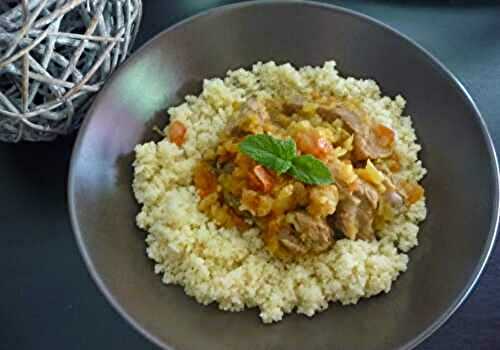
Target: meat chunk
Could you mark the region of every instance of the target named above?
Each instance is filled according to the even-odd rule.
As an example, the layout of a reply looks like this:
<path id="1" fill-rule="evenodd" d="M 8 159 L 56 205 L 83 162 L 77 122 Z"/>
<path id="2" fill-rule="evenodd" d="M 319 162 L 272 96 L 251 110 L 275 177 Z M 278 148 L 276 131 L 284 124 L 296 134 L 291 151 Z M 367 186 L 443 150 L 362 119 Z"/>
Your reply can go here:
<path id="1" fill-rule="evenodd" d="M 346 175 L 342 176 L 342 169 L 343 163 L 335 159 L 331 159 L 328 165 L 332 169 L 332 173 L 336 180 L 336 184 L 339 189 L 341 199 L 335 212 L 334 225 L 343 232 L 345 236 L 351 239 L 361 238 L 369 240 L 375 238 L 374 231 L 376 225 L 377 215 L 381 215 L 386 218 L 392 217 L 399 212 L 404 204 L 404 198 L 403 194 L 399 192 L 389 177 L 385 175 L 381 172 L 369 161 L 364 169 L 359 168 L 354 171 L 360 176 L 350 183 L 346 183 Z"/>
<path id="2" fill-rule="evenodd" d="M 388 190 L 381 195 L 377 212 L 374 223 L 374 227 L 377 229 L 384 227 L 386 223 L 392 220 L 401 213 L 404 208 L 404 199 L 402 195 L 396 191 Z"/>
<path id="3" fill-rule="evenodd" d="M 366 122 L 363 117 L 359 114 L 341 105 L 336 105 L 332 107 L 319 107 L 316 112 L 325 120 L 331 122 L 337 119 L 342 119 L 354 132 L 359 132 L 366 127 Z"/>
<path id="4" fill-rule="evenodd" d="M 305 98 L 301 96 L 293 96 L 283 103 L 282 106 L 283 113 L 287 115 L 291 115 L 295 113 L 297 113 L 301 111 L 305 102 Z"/>
<path id="5" fill-rule="evenodd" d="M 289 251 L 295 255 L 302 255 L 306 253 L 307 251 L 306 247 L 299 240 L 299 239 L 294 236 L 290 234 L 282 234 L 280 238 L 279 239 L 280 243 Z"/>
<path id="6" fill-rule="evenodd" d="M 379 195 L 376 189 L 370 184 L 360 179 L 358 179 L 356 184 L 356 188 L 354 192 L 354 195 L 358 196 L 360 198 L 365 200 L 369 203 L 371 207 L 375 209 L 377 207 L 379 199 Z"/>
<path id="7" fill-rule="evenodd" d="M 381 158 L 389 157 L 392 153 L 392 144 L 385 146 L 381 144 L 379 139 L 375 136 L 371 130 L 368 130 L 367 134 L 365 135 L 356 134 L 354 137 L 354 142 L 353 155 L 355 160 L 361 160 Z"/>
<path id="8" fill-rule="evenodd" d="M 384 193 L 384 200 L 393 208 L 397 210 L 404 206 L 404 198 L 398 191 L 390 189 Z"/>
<path id="9" fill-rule="evenodd" d="M 297 211 L 288 214 L 286 217 L 277 218 L 271 221 L 264 232 L 263 239 L 269 251 L 276 256 L 287 258 L 303 255 L 309 252 L 317 253 L 325 251 L 334 243 L 332 228 L 327 224 L 326 219 L 313 217 L 303 211 Z"/>
<path id="10" fill-rule="evenodd" d="M 325 220 L 320 218 L 310 216 L 310 215 L 305 212 L 300 211 L 289 214 L 286 221 L 290 222 L 300 240 L 307 248 L 307 249 L 317 253 L 324 251 L 330 247 L 333 242 L 332 230 Z"/>
<path id="11" fill-rule="evenodd" d="M 317 109 L 318 114 L 324 119 L 328 121 L 333 121 L 340 118 L 355 134 L 354 139 L 354 150 L 353 154 L 356 160 L 362 160 L 388 157 L 392 154 L 395 136 L 394 131 L 384 125 L 375 123 L 367 116 L 340 105 L 332 107 L 322 107 Z"/>
<path id="12" fill-rule="evenodd" d="M 369 240 L 375 238 L 373 224 L 379 200 L 379 195 L 373 186 L 358 178 L 356 185 L 356 190 L 352 193 L 344 193 L 344 197 L 339 203 L 337 207 L 335 226 L 344 233 L 344 235 L 351 239 L 359 238 Z"/>
<path id="13" fill-rule="evenodd" d="M 285 259 L 288 259 L 295 256 L 299 256 L 305 254 L 307 250 L 304 244 L 296 236 L 292 226 L 285 221 L 283 216 L 270 221 L 264 231 L 262 237 L 268 251 L 275 256 Z"/>

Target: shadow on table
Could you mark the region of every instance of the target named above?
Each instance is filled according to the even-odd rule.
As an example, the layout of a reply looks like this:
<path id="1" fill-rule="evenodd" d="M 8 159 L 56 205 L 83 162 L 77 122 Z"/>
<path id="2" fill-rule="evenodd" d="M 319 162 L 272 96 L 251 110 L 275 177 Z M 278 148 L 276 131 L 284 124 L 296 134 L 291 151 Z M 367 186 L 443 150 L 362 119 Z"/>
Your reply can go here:
<path id="1" fill-rule="evenodd" d="M 21 186 L 25 189 L 29 188 L 34 191 L 33 196 L 42 199 L 47 196 L 53 196 L 55 192 L 61 192 L 64 196 L 66 192 L 67 177 L 72 148 L 76 137 L 76 133 L 68 136 L 60 137 L 54 141 L 37 143 L 23 142 L 16 144 L 0 144 L 0 157 L 2 165 L 2 176 L 9 176 L 17 183 L 11 187 Z"/>

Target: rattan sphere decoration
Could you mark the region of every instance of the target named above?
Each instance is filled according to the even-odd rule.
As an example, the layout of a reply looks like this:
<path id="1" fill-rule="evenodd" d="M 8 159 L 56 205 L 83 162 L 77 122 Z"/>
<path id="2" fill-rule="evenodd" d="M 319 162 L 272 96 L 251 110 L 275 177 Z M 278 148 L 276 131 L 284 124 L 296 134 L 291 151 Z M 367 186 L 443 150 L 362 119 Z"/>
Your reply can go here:
<path id="1" fill-rule="evenodd" d="M 78 127 L 95 94 L 118 65 L 123 62 L 129 52 L 138 30 L 142 13 L 142 0 L 0 0 L 0 141 L 17 142 L 22 140 L 33 141 L 51 141 L 58 135 L 67 134 Z"/>

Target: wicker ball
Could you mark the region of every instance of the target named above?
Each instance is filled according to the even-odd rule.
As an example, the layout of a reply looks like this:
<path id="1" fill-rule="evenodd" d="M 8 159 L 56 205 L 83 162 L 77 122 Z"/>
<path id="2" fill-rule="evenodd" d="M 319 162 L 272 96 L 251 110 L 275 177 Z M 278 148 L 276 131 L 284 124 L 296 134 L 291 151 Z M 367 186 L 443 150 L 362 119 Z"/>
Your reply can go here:
<path id="1" fill-rule="evenodd" d="M 141 0 L 0 0 L 0 141 L 17 142 L 21 140 L 36 141 L 46 141 L 54 139 L 58 135 L 66 134 L 78 127 L 93 97 L 113 71 L 123 62 L 129 52 L 138 30 L 142 12 Z"/>

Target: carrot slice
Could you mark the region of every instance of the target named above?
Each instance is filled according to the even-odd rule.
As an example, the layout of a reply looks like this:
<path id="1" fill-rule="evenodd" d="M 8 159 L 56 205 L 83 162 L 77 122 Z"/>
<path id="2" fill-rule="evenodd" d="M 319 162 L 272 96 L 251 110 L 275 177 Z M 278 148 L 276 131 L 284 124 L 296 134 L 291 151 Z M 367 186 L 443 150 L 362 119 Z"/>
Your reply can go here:
<path id="1" fill-rule="evenodd" d="M 217 178 L 212 168 L 208 164 L 204 162 L 200 162 L 196 167 L 194 171 L 193 181 L 195 186 L 198 190 L 200 197 L 204 198 L 217 190 Z"/>
<path id="2" fill-rule="evenodd" d="M 324 138 L 320 136 L 318 132 L 314 131 L 300 133 L 294 138 L 297 144 L 297 148 L 303 153 L 307 154 L 311 154 L 319 158 L 324 158 L 333 148 L 330 142 Z"/>
<path id="3" fill-rule="evenodd" d="M 181 122 L 177 121 L 173 121 L 170 125 L 169 130 L 169 137 L 170 141 L 174 143 L 178 146 L 182 145 L 186 140 L 186 136 L 187 128 Z"/>
<path id="4" fill-rule="evenodd" d="M 377 124 L 373 129 L 374 132 L 378 139 L 380 143 L 383 147 L 389 147 L 393 145 L 395 141 L 395 134 L 393 130 L 381 124 Z"/>

